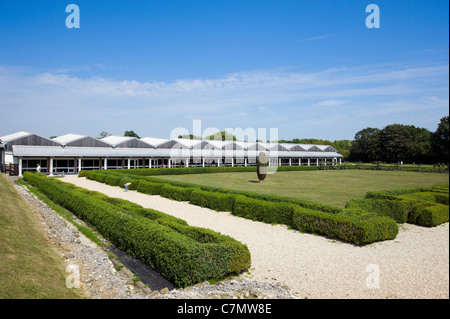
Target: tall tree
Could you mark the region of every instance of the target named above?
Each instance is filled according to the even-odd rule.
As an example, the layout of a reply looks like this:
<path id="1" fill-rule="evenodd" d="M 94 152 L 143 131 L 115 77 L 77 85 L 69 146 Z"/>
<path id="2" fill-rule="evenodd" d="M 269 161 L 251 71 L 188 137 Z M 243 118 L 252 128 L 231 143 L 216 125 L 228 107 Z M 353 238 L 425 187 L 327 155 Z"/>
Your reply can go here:
<path id="1" fill-rule="evenodd" d="M 449 163 L 449 116 L 444 116 L 446 117 L 441 118 L 440 122 L 438 125 L 437 129 L 433 134 L 433 138 L 432 142 L 433 146 L 433 151 L 435 155 L 435 161 L 443 163 Z"/>
<path id="2" fill-rule="evenodd" d="M 376 128 L 367 127 L 367 128 L 361 130 L 356 133 L 353 141 L 348 159 L 351 161 L 355 161 L 368 162 L 371 160 L 372 156 L 370 153 L 370 149 L 372 137 L 380 130 Z"/>

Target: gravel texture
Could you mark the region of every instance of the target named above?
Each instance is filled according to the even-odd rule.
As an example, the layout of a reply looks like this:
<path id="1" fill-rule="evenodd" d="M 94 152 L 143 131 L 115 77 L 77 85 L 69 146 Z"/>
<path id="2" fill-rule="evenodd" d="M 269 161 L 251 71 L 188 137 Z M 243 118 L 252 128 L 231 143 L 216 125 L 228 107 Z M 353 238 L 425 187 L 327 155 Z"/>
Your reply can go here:
<path id="1" fill-rule="evenodd" d="M 211 229 L 230 236 L 246 244 L 251 251 L 252 265 L 249 271 L 242 274 L 240 278 L 270 283 L 277 283 L 290 287 L 293 294 L 300 298 L 449 298 L 449 222 L 433 228 L 427 228 L 409 224 L 401 224 L 397 239 L 375 243 L 361 247 L 323 237 L 292 230 L 283 225 L 271 225 L 234 216 L 227 212 L 217 212 L 210 209 L 171 200 L 158 196 L 151 196 L 132 191 L 125 192 L 122 188 L 111 186 L 75 176 L 66 176 L 62 180 L 82 187 L 101 192 L 113 197 L 122 198 L 146 207 L 158 210 L 185 220 L 191 225 Z"/>

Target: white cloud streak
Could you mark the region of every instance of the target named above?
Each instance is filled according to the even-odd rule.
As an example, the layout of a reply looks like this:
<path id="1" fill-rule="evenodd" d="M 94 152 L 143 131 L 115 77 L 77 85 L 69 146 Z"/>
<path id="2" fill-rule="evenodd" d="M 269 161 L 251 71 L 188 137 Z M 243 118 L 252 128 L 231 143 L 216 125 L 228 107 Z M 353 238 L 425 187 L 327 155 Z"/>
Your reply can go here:
<path id="1" fill-rule="evenodd" d="M 429 97 L 426 104 L 427 110 L 448 106 L 448 65 L 436 66 L 402 67 L 380 67 L 332 68 L 315 72 L 250 72 L 234 73 L 211 79 L 182 79 L 171 82 L 141 82 L 133 80 L 116 81 L 100 77 L 83 78 L 57 73 L 35 73 L 18 68 L 0 67 L 0 108 L 19 120 L 20 114 L 28 113 L 35 114 L 35 119 L 44 121 L 50 112 L 55 120 L 71 114 L 75 118 L 82 119 L 81 115 L 102 116 L 112 119 L 132 117 L 136 114 L 145 117 L 156 119 L 163 114 L 188 117 L 194 114 L 248 114 L 250 110 L 256 110 L 267 118 L 267 110 L 271 110 L 274 119 L 286 120 L 293 107 L 298 112 L 303 109 L 315 118 L 321 115 L 312 115 L 310 108 L 318 110 L 322 107 L 345 108 L 354 107 L 359 114 L 370 113 L 375 110 L 378 115 L 393 113 L 397 110 L 406 110 L 415 101 Z"/>

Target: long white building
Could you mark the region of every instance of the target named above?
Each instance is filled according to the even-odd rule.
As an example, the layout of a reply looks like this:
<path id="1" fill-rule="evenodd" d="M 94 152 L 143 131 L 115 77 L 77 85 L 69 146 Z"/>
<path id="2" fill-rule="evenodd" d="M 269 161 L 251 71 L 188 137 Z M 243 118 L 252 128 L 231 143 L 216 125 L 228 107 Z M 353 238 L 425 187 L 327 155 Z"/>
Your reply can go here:
<path id="1" fill-rule="evenodd" d="M 24 131 L 0 137 L 1 164 L 3 170 L 12 164 L 16 169 L 16 173 L 20 176 L 26 171 L 36 171 L 37 165 L 41 166 L 41 172 L 51 175 L 62 173 L 70 174 L 89 169 L 148 168 L 170 167 L 241 166 L 249 166 L 256 165 L 256 158 L 261 151 L 265 152 L 272 166 L 315 165 L 341 163 L 343 156 L 335 149 L 328 145 L 249 142 L 231 141 L 176 139 L 165 139 L 148 137 L 139 139 L 133 137 L 111 136 L 99 139 L 84 135 L 68 134 L 52 139 Z"/>

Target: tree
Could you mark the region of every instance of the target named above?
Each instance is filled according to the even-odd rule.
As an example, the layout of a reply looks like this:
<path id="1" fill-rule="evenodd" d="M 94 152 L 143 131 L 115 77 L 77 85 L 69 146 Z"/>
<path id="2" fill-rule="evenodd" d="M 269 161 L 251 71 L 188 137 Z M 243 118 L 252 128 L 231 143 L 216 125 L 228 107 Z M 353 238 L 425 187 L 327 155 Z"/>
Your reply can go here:
<path id="1" fill-rule="evenodd" d="M 440 122 L 438 125 L 437 130 L 433 133 L 432 142 L 433 152 L 435 155 L 435 161 L 442 163 L 449 163 L 449 116 L 444 116 L 446 117 L 441 118 Z"/>
<path id="2" fill-rule="evenodd" d="M 237 141 L 237 138 L 233 135 L 225 131 L 220 131 L 218 132 L 206 137 L 205 139 L 210 140 L 222 141 L 229 140 Z"/>
<path id="3" fill-rule="evenodd" d="M 355 135 L 355 140 L 352 147 L 351 160 L 356 161 L 370 162 L 377 161 L 392 163 L 397 163 L 401 161 L 408 163 L 427 163 L 431 161 L 432 148 L 431 147 L 431 132 L 424 128 L 420 128 L 410 125 L 393 124 L 387 126 L 381 130 L 369 128 L 362 130 Z"/>
<path id="4" fill-rule="evenodd" d="M 136 133 L 134 131 L 130 130 L 131 131 L 125 131 L 124 136 L 133 137 L 137 137 L 135 138 L 140 139 L 140 136 Z"/>
<path id="5" fill-rule="evenodd" d="M 380 130 L 376 128 L 371 128 L 369 127 L 359 131 L 355 135 L 354 140 L 352 144 L 348 158 L 350 161 L 354 161 L 369 162 L 371 157 L 370 152 L 370 145 L 372 137 Z"/>

